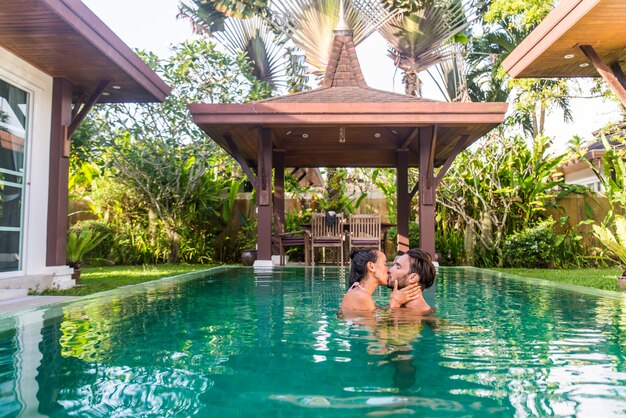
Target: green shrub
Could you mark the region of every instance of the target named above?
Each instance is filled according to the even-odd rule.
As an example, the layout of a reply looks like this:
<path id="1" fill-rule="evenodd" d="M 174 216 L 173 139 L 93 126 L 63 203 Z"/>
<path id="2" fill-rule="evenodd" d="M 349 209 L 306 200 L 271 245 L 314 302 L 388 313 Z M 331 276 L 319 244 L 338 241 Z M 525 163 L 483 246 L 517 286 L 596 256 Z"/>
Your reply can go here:
<path id="1" fill-rule="evenodd" d="M 454 229 L 448 228 L 445 232 L 438 228 L 435 233 L 435 247 L 440 256 L 438 261 L 441 266 L 457 266 L 466 264 L 466 258 L 464 238 L 462 233 Z"/>
<path id="2" fill-rule="evenodd" d="M 545 268 L 553 264 L 556 251 L 556 234 L 554 231 L 554 221 L 550 219 L 542 222 L 533 227 L 521 231 L 507 238 L 503 247 L 503 256 L 505 265 L 511 267 Z"/>
<path id="3" fill-rule="evenodd" d="M 88 230 L 92 231 L 94 237 L 100 237 L 98 244 L 92 249 L 84 255 L 83 262 L 86 264 L 94 266 L 94 265 L 107 264 L 109 261 L 111 250 L 114 244 L 114 235 L 110 225 L 105 222 L 97 220 L 84 220 L 78 222 L 70 227 L 70 234 L 75 234 L 78 238 L 84 230 Z"/>

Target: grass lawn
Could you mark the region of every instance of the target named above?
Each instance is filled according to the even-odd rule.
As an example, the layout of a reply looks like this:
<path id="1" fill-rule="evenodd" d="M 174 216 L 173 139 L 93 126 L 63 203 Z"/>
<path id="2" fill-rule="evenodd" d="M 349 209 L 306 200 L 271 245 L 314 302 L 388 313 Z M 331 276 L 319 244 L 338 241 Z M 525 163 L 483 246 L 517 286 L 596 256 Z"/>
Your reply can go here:
<path id="1" fill-rule="evenodd" d="M 159 265 L 127 266 L 87 267 L 82 268 L 78 287 L 70 289 L 58 291 L 47 290 L 41 293 L 41 295 L 61 296 L 81 296 L 113 289 L 118 287 L 156 280 L 165 277 L 177 275 L 207 269 L 216 265 L 164 264 Z"/>
<path id="2" fill-rule="evenodd" d="M 523 276 L 563 283 L 591 287 L 606 290 L 619 291 L 616 278 L 623 270 L 616 267 L 614 268 L 600 268 L 576 269 L 570 270 L 548 269 L 507 268 L 491 268 L 491 270 Z"/>

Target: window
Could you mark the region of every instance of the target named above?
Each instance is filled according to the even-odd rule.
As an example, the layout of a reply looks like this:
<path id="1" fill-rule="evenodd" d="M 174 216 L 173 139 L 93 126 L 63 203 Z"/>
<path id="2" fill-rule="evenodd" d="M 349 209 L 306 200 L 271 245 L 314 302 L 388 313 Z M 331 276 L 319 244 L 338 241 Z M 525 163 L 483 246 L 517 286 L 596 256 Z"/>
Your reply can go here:
<path id="1" fill-rule="evenodd" d="M 21 269 L 24 196 L 25 154 L 28 121 L 29 97 L 28 93 L 0 79 L 0 272 L 15 271 Z"/>

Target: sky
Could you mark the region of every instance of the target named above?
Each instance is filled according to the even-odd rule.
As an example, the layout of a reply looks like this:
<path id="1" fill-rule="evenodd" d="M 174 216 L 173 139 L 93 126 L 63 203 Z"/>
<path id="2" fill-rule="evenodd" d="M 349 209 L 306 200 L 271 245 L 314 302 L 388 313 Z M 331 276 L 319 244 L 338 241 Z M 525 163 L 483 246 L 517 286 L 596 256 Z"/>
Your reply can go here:
<path id="1" fill-rule="evenodd" d="M 179 0 L 84 0 L 82 1 L 130 47 L 151 51 L 164 58 L 169 55 L 169 45 L 194 37 L 187 21 L 176 19 Z M 554 138 L 554 152 L 563 152 L 569 140 L 576 134 L 585 139 L 592 139 L 592 132 L 601 128 L 609 122 L 620 120 L 619 105 L 609 102 L 599 99 L 572 99 L 573 123 L 563 123 L 563 114 L 555 111 L 546 118 L 546 134 Z M 378 34 L 374 34 L 357 46 L 357 53 L 365 79 L 370 87 L 403 93 L 401 72 L 396 70 L 391 60 L 386 57 L 386 42 Z M 428 75 L 419 76 L 424 82 L 423 96 L 435 100 L 444 100 L 435 85 L 429 79 Z"/>

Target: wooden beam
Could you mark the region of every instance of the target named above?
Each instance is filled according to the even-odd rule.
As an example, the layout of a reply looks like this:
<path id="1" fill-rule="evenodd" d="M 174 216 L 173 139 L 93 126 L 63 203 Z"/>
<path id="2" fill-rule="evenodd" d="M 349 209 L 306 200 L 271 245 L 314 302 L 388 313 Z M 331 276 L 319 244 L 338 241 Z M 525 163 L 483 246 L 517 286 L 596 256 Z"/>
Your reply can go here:
<path id="1" fill-rule="evenodd" d="M 626 89 L 626 76 L 623 71 L 619 62 L 614 62 L 614 63 L 610 65 L 610 67 L 617 79 L 620 83 L 622 87 Z"/>
<path id="2" fill-rule="evenodd" d="M 602 60 L 591 45 L 580 45 L 579 47 L 591 62 L 601 76 L 617 96 L 623 105 L 626 106 L 626 89 L 620 80 L 619 75 L 616 75 L 612 69 Z"/>
<path id="3" fill-rule="evenodd" d="M 404 142 L 400 149 L 408 149 L 408 148 L 412 142 L 413 142 L 418 138 L 419 134 L 419 128 L 413 128 L 413 129 L 407 137 Z"/>
<path id="4" fill-rule="evenodd" d="M 84 104 L 80 110 L 72 120 L 68 128 L 68 136 L 70 137 L 74 134 L 76 130 L 100 97 L 102 93 L 106 88 L 110 82 L 110 80 L 102 80 L 98 85 L 92 94 L 89 98 Z"/>
<path id="5" fill-rule="evenodd" d="M 460 138 L 455 147 L 440 170 L 435 178 L 434 185 L 435 190 L 439 185 L 455 159 L 458 155 L 463 149 L 466 142 L 469 136 L 468 134 L 463 134 Z"/>
<path id="6" fill-rule="evenodd" d="M 251 183 L 254 188 L 256 188 L 257 177 L 255 176 L 247 162 L 243 157 L 239 149 L 233 140 L 231 135 L 227 134 L 222 136 L 228 145 L 228 146 L 237 162 L 239 163 L 247 177 L 249 182 Z"/>
<path id="7" fill-rule="evenodd" d="M 79 97 L 77 101 L 74 105 L 72 112 L 72 120 L 76 117 L 78 113 L 81 109 L 87 99 L 86 93 L 82 93 Z"/>

